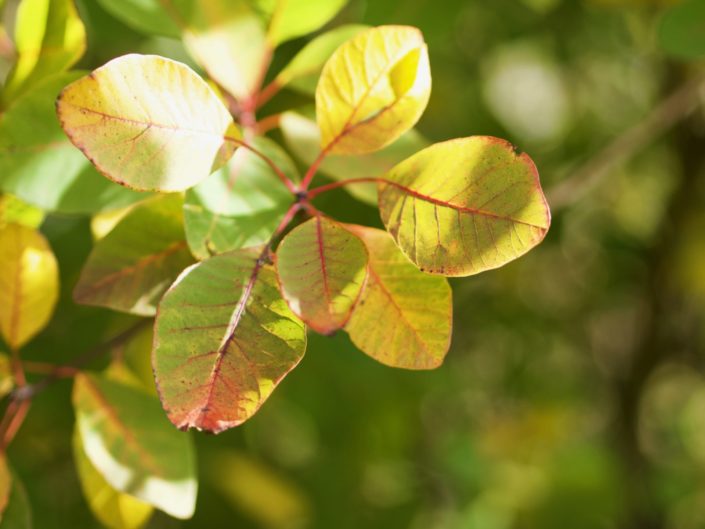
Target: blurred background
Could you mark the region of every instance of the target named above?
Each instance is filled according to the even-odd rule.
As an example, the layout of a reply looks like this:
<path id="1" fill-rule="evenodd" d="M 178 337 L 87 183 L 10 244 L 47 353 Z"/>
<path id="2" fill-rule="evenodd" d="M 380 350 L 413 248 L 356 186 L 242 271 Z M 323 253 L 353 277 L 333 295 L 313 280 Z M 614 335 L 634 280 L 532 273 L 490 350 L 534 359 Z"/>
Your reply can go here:
<path id="1" fill-rule="evenodd" d="M 525 257 L 497 271 L 453 281 L 455 311 L 453 345 L 444 365 L 432 372 L 408 372 L 385 367 L 356 350 L 344 333 L 329 338 L 312 335 L 306 356 L 251 421 L 218 436 L 197 434 L 200 486 L 196 516 L 182 522 L 157 513 L 147 526 L 152 529 L 362 529 L 690 529 L 705 528 L 705 126 L 702 63 L 669 57 L 658 43 L 658 27 L 665 8 L 678 2 L 661 0 L 353 0 L 333 23 L 408 24 L 421 27 L 430 49 L 433 88 L 430 104 L 418 128 L 431 141 L 478 134 L 504 136 L 534 158 L 553 210 L 553 225 L 544 243 Z M 72 460 L 70 382 L 63 381 L 38 398 L 9 455 L 26 486 L 38 529 L 100 528 L 84 502 Z M 28 359 L 66 362 L 129 319 L 106 310 L 75 306 L 69 292 L 91 247 L 90 222 L 87 218 L 53 215 L 42 225 L 61 263 L 62 299 L 51 327 L 27 348 Z M 89 32 L 89 50 L 78 67 L 90 69 L 127 52 L 153 52 L 183 60 L 187 55 L 176 40 L 140 36 L 103 11 L 94 0 L 77 2 Z M 331 193 L 321 206 L 348 220 L 379 226 L 378 212 L 340 192 Z M 273 73 L 306 43 L 303 38 L 283 45 L 275 58 Z M 263 111 L 262 115 L 309 101 L 290 92 Z M 147 351 L 141 369 L 149 371 Z"/>

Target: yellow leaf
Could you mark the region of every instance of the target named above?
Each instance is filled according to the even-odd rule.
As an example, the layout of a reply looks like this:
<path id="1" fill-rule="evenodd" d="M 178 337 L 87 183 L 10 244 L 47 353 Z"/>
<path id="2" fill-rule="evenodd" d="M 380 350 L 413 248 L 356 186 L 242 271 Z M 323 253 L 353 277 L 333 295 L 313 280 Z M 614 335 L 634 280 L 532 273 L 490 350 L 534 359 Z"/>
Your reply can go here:
<path id="1" fill-rule="evenodd" d="M 15 30 L 15 43 L 18 56 L 14 67 L 8 77 L 3 92 L 3 102 L 6 104 L 48 76 L 62 72 L 78 61 L 85 51 L 86 43 L 85 29 L 72 0 L 23 0 L 18 7 Z"/>
<path id="2" fill-rule="evenodd" d="M 157 56 L 131 54 L 115 59 L 66 87 L 58 98 L 57 110 L 63 128 L 71 140 L 106 177 L 120 184 L 139 190 L 180 191 L 193 186 L 227 161 L 235 148 L 236 133 L 230 114 L 206 83 L 186 65 Z"/>
<path id="3" fill-rule="evenodd" d="M 0 331 L 9 346 L 16 349 L 22 346 L 46 325 L 51 316 L 58 297 L 59 282 L 57 262 L 47 241 L 40 233 L 30 228 L 15 224 L 10 224 L 0 229 Z"/>
<path id="4" fill-rule="evenodd" d="M 406 26 L 381 26 L 360 33 L 337 49 L 324 67 L 316 91 L 316 115 L 321 134 L 321 147 L 329 154 L 361 154 L 376 151 L 391 143 L 415 125 L 427 105 L 431 88 L 431 80 L 427 49 L 421 33 L 418 29 Z"/>
<path id="5" fill-rule="evenodd" d="M 274 7 L 268 29 L 267 38 L 274 47 L 286 41 L 306 34 L 316 30 L 332 19 L 341 9 L 347 0 L 277 0 Z"/>
<path id="6" fill-rule="evenodd" d="M 14 380 L 11 363 L 9 356 L 3 353 L 0 353 L 0 397 L 3 397 L 9 394 L 14 388 Z"/>
<path id="7" fill-rule="evenodd" d="M 10 495 L 12 487 L 12 477 L 4 455 L 0 455 L 0 521 L 2 520 L 2 516 L 8 505 Z"/>

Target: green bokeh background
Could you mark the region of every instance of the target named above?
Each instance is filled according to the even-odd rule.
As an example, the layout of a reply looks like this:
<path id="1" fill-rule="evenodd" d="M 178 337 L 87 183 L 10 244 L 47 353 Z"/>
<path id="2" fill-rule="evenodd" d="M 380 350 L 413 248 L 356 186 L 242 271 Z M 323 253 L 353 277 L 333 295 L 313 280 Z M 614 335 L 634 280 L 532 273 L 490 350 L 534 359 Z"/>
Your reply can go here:
<path id="1" fill-rule="evenodd" d="M 183 522 L 156 513 L 148 528 L 221 529 L 486 529 L 705 528 L 705 178 L 705 116 L 702 105 L 687 119 L 645 145 L 588 189 L 577 189 L 569 204 L 554 209 L 553 225 L 544 243 L 525 257 L 497 271 L 454 281 L 454 343 L 443 367 L 431 372 L 408 372 L 384 367 L 357 351 L 343 332 L 331 338 L 312 335 L 306 356 L 250 422 L 216 437 L 197 433 L 200 487 L 196 516 Z M 574 174 L 610 142 L 637 123 L 701 65 L 669 59 L 659 48 L 657 27 L 664 7 L 677 2 L 610 0 L 353 0 L 333 23 L 410 24 L 421 28 L 429 45 L 434 93 L 418 128 L 432 141 L 477 134 L 504 136 L 534 158 L 546 190 Z M 99 528 L 83 500 L 71 455 L 70 381 L 62 381 L 38 397 L 8 456 L 28 490 L 37 529 Z M 130 319 L 104 310 L 75 306 L 69 294 L 92 245 L 88 218 L 53 215 L 42 225 L 60 262 L 63 294 L 52 325 L 27 348 L 26 358 L 61 363 L 85 351 Z M 185 57 L 178 42 L 139 36 L 103 11 L 94 0 L 78 2 L 89 31 L 89 50 L 79 66 L 89 70 L 118 55 L 138 51 Z M 347 220 L 379 225 L 378 213 L 340 191 L 321 201 L 322 208 Z M 278 69 L 307 41 L 298 39 L 278 50 L 273 67 Z M 265 114 L 308 101 L 290 92 L 264 109 Z"/>

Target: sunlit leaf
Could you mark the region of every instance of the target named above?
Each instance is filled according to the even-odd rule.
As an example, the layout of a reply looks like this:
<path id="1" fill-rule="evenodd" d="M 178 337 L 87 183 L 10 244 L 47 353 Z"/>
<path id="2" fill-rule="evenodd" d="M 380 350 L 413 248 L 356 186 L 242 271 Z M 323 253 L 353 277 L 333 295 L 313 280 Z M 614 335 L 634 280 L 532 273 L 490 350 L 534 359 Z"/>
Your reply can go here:
<path id="1" fill-rule="evenodd" d="M 243 148 L 238 150 L 227 165 L 187 192 L 184 207 L 186 236 L 193 254 L 201 260 L 212 255 L 263 243 L 269 240 L 293 200 L 291 193 L 278 178 L 269 165 L 251 151 Z M 272 141 L 265 138 L 257 138 L 251 142 L 260 152 L 268 157 L 293 181 L 298 180 L 297 169 L 284 151 Z"/>
<path id="2" fill-rule="evenodd" d="M 348 225 L 348 229 L 360 237 L 367 246 L 369 253 L 368 278 L 358 302 L 346 327 L 351 339 L 356 346 L 371 357 L 389 366 L 411 369 L 433 369 L 441 364 L 450 345 L 452 321 L 452 293 L 446 278 L 425 274 L 417 269 L 400 251 L 389 234 L 379 229 Z"/>
<path id="3" fill-rule="evenodd" d="M 274 82 L 280 86 L 285 86 L 314 95 L 318 79 L 325 63 L 335 50 L 346 41 L 367 28 L 363 25 L 344 25 L 323 34 L 315 38 L 304 47 L 287 65 L 277 76 Z"/>
<path id="4" fill-rule="evenodd" d="M 56 117 L 55 100 L 62 88 L 79 77 L 79 73 L 71 72 L 49 78 L 37 87 L 16 100 L 7 111 L 0 113 L 0 189 L 18 196 L 24 201 L 45 210 L 67 213 L 87 213 L 125 206 L 145 196 L 113 183 L 101 176 L 80 151 L 73 146 L 62 130 Z"/>
<path id="5" fill-rule="evenodd" d="M 478 136 L 452 140 L 432 145 L 393 168 L 378 186 L 380 210 L 383 222 L 404 253 L 423 271 L 450 276 L 465 276 L 496 268 L 521 256 L 542 241 L 550 226 L 550 212 L 541 189 L 537 170 L 527 154 L 517 154 L 510 143 L 496 138 Z"/>
<path id="6" fill-rule="evenodd" d="M 189 436 L 175 430 L 165 418 L 157 399 L 141 389 L 136 388 L 94 375 L 80 374 L 75 379 L 73 397 L 78 432 L 86 455 L 93 466 L 114 489 L 132 495 L 177 518 L 189 518 L 194 512 L 197 488 L 193 447 Z"/>
<path id="7" fill-rule="evenodd" d="M 362 154 L 378 150 L 391 143 L 416 124 L 423 112 L 430 96 L 431 80 L 426 44 L 420 31 L 416 28 L 404 26 L 381 26 L 361 32 L 336 50 L 324 67 L 316 91 L 316 115 L 321 134 L 321 147 L 332 154 Z"/>
<path id="8" fill-rule="evenodd" d="M 20 481 L 17 475 L 12 472 L 12 484 L 7 504 L 0 520 L 0 529 L 32 529 L 32 518 L 29 501 L 24 486 Z"/>
<path id="9" fill-rule="evenodd" d="M 187 48 L 200 65 L 207 71 L 208 75 L 235 97 L 244 100 L 252 96 L 261 83 L 267 58 L 267 50 L 264 25 L 260 17 L 243 0 L 186 0 L 181 2 L 181 16 L 185 22 L 184 41 Z"/>
<path id="10" fill-rule="evenodd" d="M 78 61 L 84 52 L 86 44 L 85 28 L 78 15 L 73 0 L 23 0 L 18 7 L 15 30 L 15 45 L 17 53 L 17 60 L 6 81 L 2 94 L 2 102 L 6 105 L 22 93 L 47 77 L 64 71 Z"/>
<path id="11" fill-rule="evenodd" d="M 182 198 L 178 195 L 167 195 L 153 198 L 134 207 L 107 236 L 97 242 L 84 267 L 74 291 L 74 300 L 83 304 L 102 306 L 139 315 L 154 316 L 160 298 L 174 280 L 193 260 L 184 239 L 183 226 Z"/>
<path id="12" fill-rule="evenodd" d="M 366 279 L 368 255 L 364 243 L 355 235 L 333 220 L 317 215 L 290 232 L 279 245 L 276 255 L 276 267 L 283 295 L 294 313 L 313 329 L 322 334 L 329 334 L 343 327 L 348 320 Z"/>
<path id="13" fill-rule="evenodd" d="M 266 265 L 258 266 L 259 249 L 247 249 L 219 255 L 195 265 L 183 273 L 163 298 L 156 321 L 153 366 L 162 403 L 171 421 L 181 429 L 196 428 L 217 433 L 241 423 L 253 415 L 287 373 L 296 366 L 303 356 L 306 344 L 305 327 L 290 310 L 281 296 L 273 267 Z"/>
<path id="14" fill-rule="evenodd" d="M 8 194 L 4 194 L 0 196 L 0 227 L 10 223 L 22 224 L 28 227 L 35 228 L 39 227 L 44 219 L 44 213 L 39 209 L 22 201 L 13 195 Z"/>
<path id="15" fill-rule="evenodd" d="M 260 5 L 265 5 L 270 15 L 267 37 L 272 46 L 276 46 L 283 42 L 315 31 L 332 19 L 348 1 L 345 0 L 259 0 Z"/>
<path id="16" fill-rule="evenodd" d="M 9 224 L 0 229 L 0 330 L 5 341 L 11 348 L 19 348 L 45 327 L 51 317 L 58 297 L 59 283 L 57 261 L 46 239 L 36 230 L 17 224 Z"/>
<path id="17" fill-rule="evenodd" d="M 71 140 L 107 178 L 126 186 L 140 190 L 179 191 L 195 185 L 224 163 L 233 152 L 235 145 L 229 138 L 236 135 L 230 114 L 206 83 L 186 65 L 162 57 L 131 54 L 115 59 L 66 87 L 58 98 L 57 109 L 62 126 Z"/>
<path id="18" fill-rule="evenodd" d="M 85 454 L 80 436 L 76 430 L 73 436 L 73 454 L 84 496 L 92 512 L 101 523 L 111 529 L 138 529 L 146 524 L 153 511 L 153 506 L 127 494 L 119 492 L 110 485 L 96 469 Z"/>
<path id="19" fill-rule="evenodd" d="M 14 388 L 14 378 L 10 359 L 8 355 L 4 353 L 0 353 L 0 397 L 3 397 L 9 394 Z"/>
<path id="20" fill-rule="evenodd" d="M 179 37 L 181 32 L 177 22 L 178 18 L 175 14 L 171 0 L 98 0 L 99 4 L 108 12 L 129 26 L 139 31 L 149 34 L 163 35 L 173 37 Z"/>
<path id="21" fill-rule="evenodd" d="M 705 3 L 701 0 L 687 0 L 682 3 L 674 6 L 663 16 L 659 30 L 660 45 L 670 54 L 685 59 L 696 59 L 705 56 Z"/>
<path id="22" fill-rule="evenodd" d="M 427 146 L 427 142 L 415 129 L 411 129 L 391 144 L 376 152 L 358 156 L 330 155 L 325 158 L 320 167 L 321 172 L 339 181 L 355 178 L 376 177 L 381 176 L 398 163 Z M 312 164 L 320 152 L 320 133 L 316 121 L 294 111 L 287 111 L 281 116 L 280 126 L 286 142 L 292 152 L 306 164 Z M 375 183 L 369 184 L 348 184 L 344 188 L 355 197 L 373 206 L 377 206 L 377 191 Z"/>
<path id="23" fill-rule="evenodd" d="M 131 211 L 133 206 L 126 206 L 128 207 L 108 211 L 96 214 L 91 219 L 91 231 L 94 241 L 97 241 L 103 238 L 118 225 L 123 218 Z"/>
<path id="24" fill-rule="evenodd" d="M 6 458 L 3 453 L 0 457 L 0 521 L 2 520 L 3 514 L 8 505 L 12 487 L 12 477 L 8 467 Z"/>

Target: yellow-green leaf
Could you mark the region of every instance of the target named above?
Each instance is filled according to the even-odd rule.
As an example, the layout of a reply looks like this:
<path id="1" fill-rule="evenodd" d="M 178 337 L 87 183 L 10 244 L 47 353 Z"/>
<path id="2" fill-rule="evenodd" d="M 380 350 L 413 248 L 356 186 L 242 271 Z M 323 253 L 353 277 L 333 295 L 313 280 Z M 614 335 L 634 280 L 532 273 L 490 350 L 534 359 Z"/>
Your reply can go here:
<path id="1" fill-rule="evenodd" d="M 15 42 L 17 54 L 17 60 L 7 79 L 2 95 L 2 100 L 5 105 L 34 85 L 50 75 L 64 71 L 78 61 L 85 51 L 86 41 L 85 29 L 72 0 L 23 0 L 18 7 L 15 30 Z"/>
<path id="2" fill-rule="evenodd" d="M 176 38 L 180 37 L 181 33 L 174 13 L 174 9 L 171 5 L 171 0 L 98 0 L 99 4 L 112 15 L 119 19 L 129 26 L 139 31 L 149 34 L 163 35 Z"/>
<path id="3" fill-rule="evenodd" d="M 0 353 L 0 398 L 9 394 L 14 389 L 14 377 L 12 371 L 11 361 L 8 355 L 4 353 Z"/>
<path id="4" fill-rule="evenodd" d="M 277 250 L 275 262 L 282 293 L 294 313 L 313 329 L 322 334 L 331 334 L 345 325 L 358 299 L 367 275 L 367 251 L 363 242 L 355 235 L 333 220 L 318 215 L 294 229 L 283 240 Z"/>
<path id="5" fill-rule="evenodd" d="M 98 520 L 109 529 L 138 529 L 144 526 L 151 516 L 153 510 L 152 506 L 134 497 L 116 490 L 108 483 L 92 464 L 85 453 L 80 435 L 76 429 L 73 436 L 73 454 L 82 490 L 89 507 Z"/>
<path id="6" fill-rule="evenodd" d="M 404 161 L 388 172 L 378 186 L 380 211 L 384 224 L 404 253 L 423 271 L 450 276 L 466 276 L 502 266 L 527 252 L 542 241 L 550 226 L 550 212 L 541 188 L 536 167 L 528 154 L 517 154 L 513 146 L 504 140 L 492 137 L 476 136 L 434 144 Z"/>
<path id="7" fill-rule="evenodd" d="M 179 191 L 192 187 L 228 160 L 234 149 L 235 129 L 230 115 L 220 100 L 205 82 L 186 65 L 157 56 L 131 54 L 113 60 L 65 88 L 57 101 L 57 111 L 63 128 L 71 140 L 106 177 L 118 183 L 139 190 Z"/>
<path id="8" fill-rule="evenodd" d="M 400 251 L 389 234 L 382 230 L 360 226 L 348 225 L 348 229 L 363 240 L 369 252 L 368 278 L 358 302 L 346 327 L 352 341 L 359 349 L 380 362 L 389 366 L 410 369 L 433 369 L 441 364 L 450 346 L 452 321 L 452 293 L 446 278 L 425 274 L 417 269 Z"/>
<path id="9" fill-rule="evenodd" d="M 283 42 L 315 31 L 332 19 L 340 10 L 346 4 L 347 0 L 274 0 L 267 35 L 268 40 L 274 48 Z"/>
<path id="10" fill-rule="evenodd" d="M 391 143 L 416 124 L 426 106 L 430 95 L 431 80 L 427 48 L 420 30 L 406 26 L 382 26 L 359 33 L 336 50 L 324 67 L 316 91 L 316 115 L 321 134 L 321 147 L 331 154 L 362 154 L 378 150 Z"/>
<path id="11" fill-rule="evenodd" d="M 104 479 L 117 491 L 129 494 L 177 518 L 189 518 L 194 512 L 197 488 L 193 447 L 190 437 L 175 430 L 165 418 L 158 400 L 144 390 L 96 375 L 80 374 L 75 378 L 73 396 L 77 428 L 87 458 Z"/>
<path id="12" fill-rule="evenodd" d="M 240 424 L 255 413 L 289 371 L 297 365 L 303 356 L 306 345 L 305 326 L 291 311 L 279 292 L 274 269 L 257 259 L 262 249 L 244 249 L 215 256 L 188 269 L 180 276 L 164 297 L 159 307 L 155 328 L 153 366 L 162 403 L 171 421 L 180 429 L 196 428 L 216 433 Z"/>
<path id="13" fill-rule="evenodd" d="M 29 502 L 27 496 L 26 490 L 16 474 L 10 471 L 11 477 L 11 486 L 7 503 L 0 518 L 0 529 L 32 529 L 32 519 Z"/>
<path id="14" fill-rule="evenodd" d="M 0 330 L 5 341 L 12 348 L 18 349 L 45 327 L 51 317 L 58 297 L 59 283 L 57 262 L 47 241 L 38 231 L 18 224 L 9 224 L 0 229 Z"/>
<path id="15" fill-rule="evenodd" d="M 8 505 L 9 500 L 12 488 L 12 477 L 8 467 L 5 455 L 1 453 L 0 458 L 0 521 L 2 520 L 3 514 Z"/>
<path id="16" fill-rule="evenodd" d="M 0 196 L 0 228 L 9 223 L 21 224 L 31 228 L 38 228 L 44 219 L 44 214 L 42 210 L 24 202 L 13 195 L 9 194 L 4 194 Z"/>

